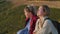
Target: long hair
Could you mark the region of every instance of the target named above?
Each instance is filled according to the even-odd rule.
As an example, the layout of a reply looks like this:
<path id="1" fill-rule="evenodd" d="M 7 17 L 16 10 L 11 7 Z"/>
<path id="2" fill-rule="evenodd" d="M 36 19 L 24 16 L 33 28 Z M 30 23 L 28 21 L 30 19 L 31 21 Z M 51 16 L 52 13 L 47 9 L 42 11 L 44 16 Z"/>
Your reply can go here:
<path id="1" fill-rule="evenodd" d="M 34 15 L 36 15 L 36 7 L 34 6 L 28 5 L 23 9 L 27 9 L 28 11 L 29 12 L 30 12 Z"/>

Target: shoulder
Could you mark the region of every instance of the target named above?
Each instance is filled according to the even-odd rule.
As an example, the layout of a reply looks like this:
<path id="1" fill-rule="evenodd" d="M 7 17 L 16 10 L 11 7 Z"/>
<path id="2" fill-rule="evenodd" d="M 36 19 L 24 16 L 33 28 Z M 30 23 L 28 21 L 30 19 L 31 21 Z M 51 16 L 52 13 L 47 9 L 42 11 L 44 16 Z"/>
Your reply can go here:
<path id="1" fill-rule="evenodd" d="M 40 20 L 41 19 L 37 19 L 36 24 L 38 24 Z"/>
<path id="2" fill-rule="evenodd" d="M 38 23 L 40 20 L 41 19 L 37 19 Z"/>
<path id="3" fill-rule="evenodd" d="M 52 25 L 52 21 L 48 19 L 46 20 L 45 20 L 44 24 L 48 25 Z"/>
<path id="4" fill-rule="evenodd" d="M 45 21 L 45 22 L 50 23 L 51 23 L 53 22 L 49 19 L 48 19 L 46 20 Z"/>
<path id="5" fill-rule="evenodd" d="M 33 16 L 32 19 L 34 21 L 36 21 L 38 19 L 37 16 Z"/>

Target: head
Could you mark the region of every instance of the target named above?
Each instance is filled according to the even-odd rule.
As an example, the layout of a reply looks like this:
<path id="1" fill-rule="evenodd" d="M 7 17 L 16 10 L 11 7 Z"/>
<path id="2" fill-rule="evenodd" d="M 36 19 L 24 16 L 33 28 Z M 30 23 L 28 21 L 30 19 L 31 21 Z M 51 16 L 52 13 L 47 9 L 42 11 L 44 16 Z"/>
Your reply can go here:
<path id="1" fill-rule="evenodd" d="M 35 7 L 33 6 L 28 6 L 24 8 L 24 12 L 26 17 L 29 18 L 32 16 L 30 15 L 35 15 L 35 14 L 34 10 L 35 12 Z"/>
<path id="2" fill-rule="evenodd" d="M 38 17 L 43 16 L 48 16 L 50 13 L 50 8 L 46 5 L 41 5 L 38 10 L 37 15 Z"/>

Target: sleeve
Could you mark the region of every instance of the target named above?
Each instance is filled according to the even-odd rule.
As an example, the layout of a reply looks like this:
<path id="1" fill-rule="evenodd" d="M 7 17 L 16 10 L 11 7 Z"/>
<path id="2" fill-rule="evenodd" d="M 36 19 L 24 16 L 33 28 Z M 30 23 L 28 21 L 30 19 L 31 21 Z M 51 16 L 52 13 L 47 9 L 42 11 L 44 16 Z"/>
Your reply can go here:
<path id="1" fill-rule="evenodd" d="M 51 21 L 49 21 L 49 25 L 52 32 L 52 34 L 58 34 L 57 30 Z"/>
<path id="2" fill-rule="evenodd" d="M 44 23 L 42 28 L 40 28 L 42 29 L 38 31 L 38 34 L 48 34 L 49 30 L 49 24 L 48 26 L 49 21 L 46 20 Z"/>
<path id="3" fill-rule="evenodd" d="M 53 34 L 58 34 L 57 31 L 54 26 L 50 20 L 46 20 L 44 23 L 43 27 L 41 28 L 43 29 L 41 29 L 39 34 L 49 34 L 51 32 Z"/>
<path id="4" fill-rule="evenodd" d="M 38 24 L 39 18 L 36 22 L 35 29 L 33 32 L 37 32 L 38 30 Z"/>

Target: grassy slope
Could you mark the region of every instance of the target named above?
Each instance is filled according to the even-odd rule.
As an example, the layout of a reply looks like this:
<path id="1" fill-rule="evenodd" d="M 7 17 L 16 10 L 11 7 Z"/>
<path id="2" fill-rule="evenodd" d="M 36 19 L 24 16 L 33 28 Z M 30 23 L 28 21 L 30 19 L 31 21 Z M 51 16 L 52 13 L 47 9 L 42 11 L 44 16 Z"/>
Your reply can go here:
<path id="1" fill-rule="evenodd" d="M 5 9 L 2 10 L 0 9 L 0 34 L 16 34 L 17 31 L 23 28 L 24 28 L 24 24 L 25 24 L 25 16 L 24 16 L 24 13 L 23 10 L 25 6 L 24 5 L 21 5 L 21 6 L 8 10 L 10 8 L 10 5 L 8 5 L 6 6 L 8 9 L 5 8 Z M 50 17 L 54 19 L 60 20 L 60 9 L 56 9 L 56 8 L 51 8 L 51 16 Z M 3 6 L 3 5 L 2 5 Z M 0 6 L 1 7 L 1 6 Z M 9 6 L 9 7 L 8 7 Z"/>
<path id="2" fill-rule="evenodd" d="M 14 13 L 10 14 L 13 15 L 14 13 L 17 13 L 14 16 L 10 16 L 10 17 L 8 16 L 9 17 L 9 20 L 8 21 L 9 23 L 8 22 L 9 26 L 8 27 L 9 27 L 9 30 L 11 30 L 11 31 L 9 31 L 9 34 L 16 34 L 17 31 L 21 29 L 24 28 L 25 20 L 24 19 L 25 19 L 24 13 L 23 10 L 25 6 L 22 5 L 22 6 L 20 6 L 14 9 Z M 51 15 L 50 16 L 52 19 L 60 20 L 60 9 L 56 9 L 56 8 L 51 8 Z M 13 18 L 12 20 L 11 18 Z M 10 17 L 12 17 L 10 18 Z M 12 25 L 10 26 L 10 25 Z M 12 12 L 13 12 L 13 11 Z M 10 21 L 9 21 L 10 20 Z"/>
<path id="3" fill-rule="evenodd" d="M 55 8 L 51 8 L 51 13 L 50 17 L 53 19 L 57 19 L 56 20 L 60 21 L 60 9 Z"/>

